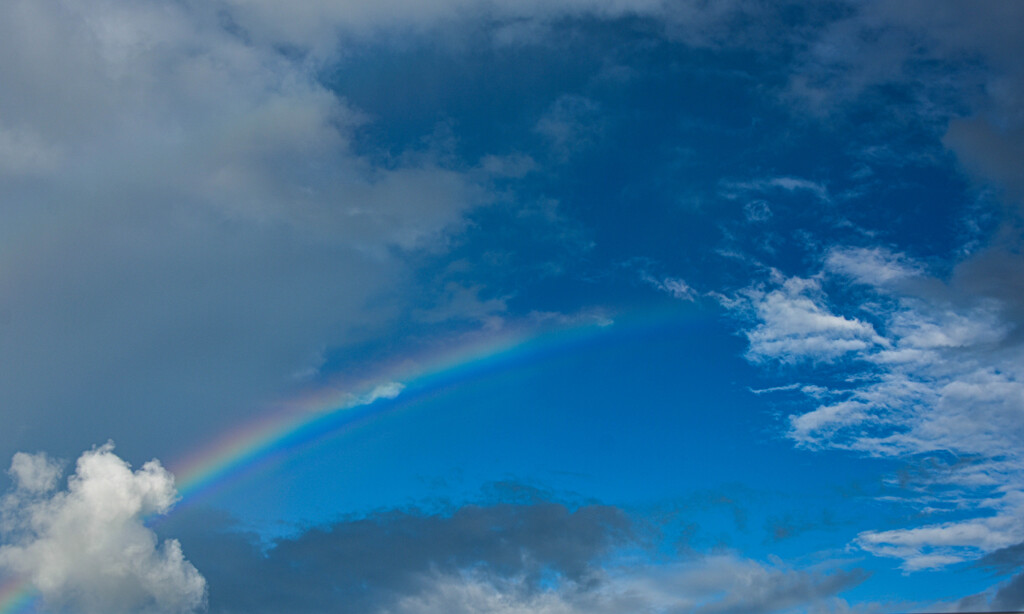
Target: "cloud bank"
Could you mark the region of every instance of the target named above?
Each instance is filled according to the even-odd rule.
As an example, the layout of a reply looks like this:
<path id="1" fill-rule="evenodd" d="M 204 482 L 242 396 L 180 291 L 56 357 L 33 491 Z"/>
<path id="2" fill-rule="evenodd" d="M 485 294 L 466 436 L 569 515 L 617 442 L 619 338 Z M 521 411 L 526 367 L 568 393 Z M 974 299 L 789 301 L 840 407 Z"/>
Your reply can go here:
<path id="1" fill-rule="evenodd" d="M 726 553 L 663 559 L 651 555 L 637 526 L 620 508 L 591 504 L 574 509 L 544 500 L 518 504 L 468 505 L 446 514 L 428 514 L 413 510 L 393 510 L 313 528 L 262 548 L 258 537 L 239 530 L 232 521 L 211 510 L 195 510 L 175 518 L 162 529 L 176 533 L 210 580 L 210 613 L 292 612 L 297 614 L 343 610 L 356 614 L 507 613 L 612 614 L 638 612 L 767 613 L 814 609 L 847 611 L 839 593 L 862 582 L 867 574 L 825 565 L 799 570 L 776 560 L 761 562 Z"/>

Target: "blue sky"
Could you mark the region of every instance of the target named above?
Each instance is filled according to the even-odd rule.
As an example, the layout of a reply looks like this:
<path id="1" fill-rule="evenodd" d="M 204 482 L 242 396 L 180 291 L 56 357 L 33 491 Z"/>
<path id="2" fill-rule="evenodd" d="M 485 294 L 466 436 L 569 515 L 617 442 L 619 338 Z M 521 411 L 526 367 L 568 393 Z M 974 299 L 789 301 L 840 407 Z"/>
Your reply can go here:
<path id="1" fill-rule="evenodd" d="M 1024 343 L 1024 224 L 1024 80 L 1019 2 L 664 2 L 656 0 L 281 2 L 273 0 L 9 1 L 0 8 L 0 452 L 12 464 L 0 481 L 0 612 L 13 612 L 17 592 L 29 612 L 280 613 L 968 612 L 1024 609 Z M 295 427 L 211 487 L 191 496 L 187 460 L 281 414 Z"/>

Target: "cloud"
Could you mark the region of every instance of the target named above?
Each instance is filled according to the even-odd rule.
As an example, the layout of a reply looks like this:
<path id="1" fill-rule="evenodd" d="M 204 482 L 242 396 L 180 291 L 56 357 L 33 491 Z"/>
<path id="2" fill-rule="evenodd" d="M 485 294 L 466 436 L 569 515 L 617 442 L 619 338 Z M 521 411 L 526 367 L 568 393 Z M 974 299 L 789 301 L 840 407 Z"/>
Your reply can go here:
<path id="1" fill-rule="evenodd" d="M 599 104 L 588 98 L 577 95 L 563 95 L 554 101 L 535 126 L 534 130 L 548 141 L 553 151 L 562 159 L 567 159 L 573 154 L 592 145 L 600 136 L 603 129 L 603 122 Z"/>
<path id="2" fill-rule="evenodd" d="M 17 488 L 2 499 L 4 544 L 0 547 L 0 568 L 28 579 L 42 594 L 48 608 L 88 613 L 150 612 L 155 614 L 192 612 L 204 605 L 206 584 L 202 575 L 185 559 L 180 544 L 172 538 L 159 543 L 155 534 L 144 523 L 149 516 L 166 513 L 177 498 L 172 476 L 154 459 L 135 471 L 114 454 L 110 443 L 84 453 L 78 460 L 66 491 L 55 491 L 57 470 L 53 462 L 43 455 L 16 454 L 11 469 Z"/>
<path id="3" fill-rule="evenodd" d="M 669 295 L 676 299 L 692 302 L 696 300 L 698 295 L 696 291 L 691 287 L 682 278 L 670 277 L 656 278 L 648 273 L 644 272 L 640 274 L 642 280 L 656 289 Z"/>
<path id="4" fill-rule="evenodd" d="M 733 181 L 723 182 L 720 188 L 720 194 L 726 198 L 735 199 L 746 194 L 762 194 L 774 191 L 780 191 L 790 193 L 808 193 L 821 202 L 827 204 L 832 202 L 827 187 L 821 183 L 798 177 L 780 176 L 746 181 Z M 771 214 L 765 202 L 757 211 L 747 211 L 751 218 L 757 221 L 763 221 Z M 752 205 L 757 206 L 752 203 L 748 207 Z"/>
<path id="5" fill-rule="evenodd" d="M 885 101 L 889 121 L 922 126 L 943 139 L 943 144 L 955 153 L 963 165 L 978 178 L 1001 185 L 1010 197 L 1020 202 L 1024 195 L 1021 147 L 1024 120 L 1019 111 L 1024 101 L 1024 71 L 1018 61 L 1024 46 L 1012 25 L 1024 18 L 1024 7 L 1014 2 L 988 2 L 982 10 L 951 0 L 932 2 L 918 0 L 896 3 L 875 0 L 848 4 L 846 13 L 808 32 L 805 49 L 792 68 L 789 96 L 826 115 L 867 99 Z M 902 91 L 898 99 L 885 92 Z"/>
<path id="6" fill-rule="evenodd" d="M 868 322 L 831 313 L 818 280 L 793 277 L 784 280 L 771 289 L 752 287 L 745 291 L 742 301 L 758 324 L 745 332 L 750 345 L 746 356 L 755 362 L 777 360 L 786 363 L 794 363 L 806 360 L 819 361 L 832 361 L 850 353 L 866 350 L 884 341 Z"/>
<path id="7" fill-rule="evenodd" d="M 775 274 L 772 283 L 749 287 L 732 306 L 748 320 L 749 360 L 793 365 L 803 381 L 817 379 L 811 389 L 801 386 L 810 409 L 790 416 L 788 436 L 800 446 L 815 449 L 840 449 L 922 463 L 922 469 L 905 483 L 906 501 L 933 515 L 956 509 L 970 517 L 884 531 L 865 531 L 856 538 L 857 545 L 873 554 L 901 558 L 907 570 L 940 567 L 981 556 L 1024 540 L 1024 460 L 1019 451 L 1024 405 L 1024 348 L 1017 333 L 1022 323 L 1020 297 L 1009 291 L 984 289 L 1014 287 L 1019 273 L 1006 276 L 1004 259 L 1020 257 L 994 254 L 964 262 L 948 283 L 927 275 L 925 266 L 901 254 L 878 248 L 835 248 L 824 257 L 822 271 L 812 280 Z M 813 364 L 841 360 L 845 375 L 838 379 L 829 372 L 806 367 L 808 360 Z M 825 284 L 851 284 L 844 300 L 831 301 Z"/>
<path id="8" fill-rule="evenodd" d="M 354 405 L 369 405 L 381 399 L 393 399 L 398 397 L 404 389 L 404 385 L 398 382 L 389 382 L 375 387 L 369 392 L 356 398 Z"/>
<path id="9" fill-rule="evenodd" d="M 509 613 L 543 612 L 571 614 L 650 611 L 739 612 L 778 612 L 843 605 L 836 594 L 863 581 L 865 573 L 834 568 L 793 569 L 777 561 L 759 562 L 729 554 L 693 555 L 678 561 L 651 561 L 641 553 L 643 538 L 621 509 L 591 504 L 574 510 L 541 499 L 526 503 L 463 507 L 443 516 L 412 511 L 381 511 L 364 518 L 341 521 L 276 541 L 263 554 L 257 536 L 238 532 L 231 521 L 211 511 L 198 511 L 171 520 L 162 530 L 175 530 L 210 579 L 210 612 L 328 612 L 344 604 L 346 611 L 381 614 L 504 612 Z"/>
<path id="10" fill-rule="evenodd" d="M 470 575 L 436 577 L 425 590 L 402 598 L 384 612 L 398 614 L 465 613 L 488 612 L 514 614 L 539 612 L 553 614 L 620 614 L 628 612 L 692 612 L 704 614 L 755 614 L 804 610 L 810 606 L 825 609 L 842 608 L 845 604 L 836 594 L 861 582 L 866 575 L 855 572 L 820 573 L 792 570 L 725 555 L 717 555 L 689 563 L 610 572 L 598 588 L 589 590 L 568 586 L 534 592 L 520 591 L 517 586 L 484 581 Z"/>
<path id="11" fill-rule="evenodd" d="M 826 257 L 825 268 L 829 272 L 846 276 L 860 284 L 880 286 L 920 276 L 924 273 L 920 266 L 903 256 L 879 247 L 869 248 L 857 247 L 859 248 L 835 249 L 831 250 Z"/>
<path id="12" fill-rule="evenodd" d="M 448 515 L 432 515 L 409 511 L 385 511 L 360 519 L 342 521 L 278 540 L 263 555 L 257 537 L 237 532 L 231 522 L 210 512 L 170 519 L 162 529 L 177 534 L 210 581 L 210 612 L 316 612 L 336 609 L 341 603 L 351 612 L 382 612 L 404 596 L 426 592 L 438 577 L 451 578 L 467 572 L 483 582 L 513 580 L 526 592 L 535 592 L 554 578 L 585 587 L 595 580 L 596 562 L 630 539 L 633 527 L 624 513 L 613 507 L 590 505 L 571 510 L 559 504 L 540 502 L 533 504 L 505 504 L 461 507 Z"/>
<path id="13" fill-rule="evenodd" d="M 445 251 L 449 237 L 463 227 L 467 213 L 491 200 L 487 185 L 491 171 L 471 161 L 457 164 L 428 144 L 409 151 L 356 151 L 353 140 L 368 116 L 318 80 L 319 68 L 270 43 L 247 37 L 238 24 L 247 3 L 93 0 L 65 5 L 16 0 L 0 5 L 0 77 L 6 93 L 0 104 L 0 172 L 6 184 L 0 200 L 0 243 L 5 245 L 0 271 L 0 405 L 17 409 L 19 424 L 0 435 L 0 454 L 31 445 L 67 453 L 112 436 L 129 449 L 175 454 L 194 428 L 217 428 L 257 408 L 292 383 L 291 374 L 310 370 L 326 348 L 333 348 L 387 325 L 414 299 L 413 272 L 424 255 Z M 47 427 L 57 420 L 73 426 L 58 433 Z"/>
<path id="14" fill-rule="evenodd" d="M 1007 580 L 998 583 L 979 593 L 961 599 L 953 605 L 952 611 L 967 612 L 988 610 L 993 611 L 1015 611 L 1024 609 L 1024 574 L 1020 571 L 1024 563 L 1024 543 L 1019 543 L 992 552 L 983 557 L 975 565 L 979 567 L 987 567 L 1001 574 L 1016 573 Z"/>
<path id="15" fill-rule="evenodd" d="M 588 16 L 610 18 L 635 15 L 654 16 L 664 15 L 666 3 L 661 0 L 559 0 L 554 2 L 499 0 L 474 1 L 466 0 L 433 0 L 411 4 L 398 0 L 386 0 L 378 3 L 336 2 L 321 0 L 304 3 L 301 8 L 285 10 L 277 3 L 267 0 L 232 0 L 224 3 L 235 22 L 255 39 L 266 43 L 292 45 L 320 56 L 333 53 L 340 38 L 356 37 L 366 39 L 396 32 L 418 34 L 447 26 L 478 20 L 516 26 L 499 29 L 504 43 L 522 40 L 534 41 L 538 26 L 563 18 Z"/>
<path id="16" fill-rule="evenodd" d="M 29 454 L 22 452 L 17 452 L 13 457 L 9 472 L 17 489 L 33 493 L 44 493 L 55 488 L 61 473 L 60 464 L 44 454 Z"/>

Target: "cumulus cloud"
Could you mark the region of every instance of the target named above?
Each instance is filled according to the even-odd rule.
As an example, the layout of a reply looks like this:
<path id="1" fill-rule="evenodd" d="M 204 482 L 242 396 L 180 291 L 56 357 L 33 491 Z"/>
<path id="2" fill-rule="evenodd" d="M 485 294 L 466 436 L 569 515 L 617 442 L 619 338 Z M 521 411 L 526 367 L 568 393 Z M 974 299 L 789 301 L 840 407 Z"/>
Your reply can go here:
<path id="1" fill-rule="evenodd" d="M 42 493 L 52 490 L 56 485 L 61 473 L 61 467 L 59 463 L 43 454 L 30 454 L 18 451 L 13 457 L 9 473 L 13 478 L 16 488 L 33 493 Z"/>
<path id="2" fill-rule="evenodd" d="M 1024 540 L 1024 460 L 1017 445 L 1024 432 L 1024 349 L 1015 333 L 1020 327 L 1019 298 L 1010 293 L 979 292 L 984 274 L 973 261 L 970 289 L 955 274 L 952 283 L 929 277 L 925 267 L 904 255 L 882 249 L 836 248 L 826 255 L 820 275 L 813 280 L 777 275 L 772 283 L 747 289 L 733 306 L 751 319 L 746 331 L 750 344 L 747 357 L 758 363 L 804 364 L 808 361 L 842 360 L 849 374 L 840 381 L 823 372 L 806 397 L 811 409 L 790 416 L 788 435 L 800 446 L 815 449 L 846 449 L 874 456 L 930 460 L 907 486 L 907 501 L 930 513 L 955 510 L 969 511 L 974 517 L 893 530 L 861 532 L 855 543 L 873 554 L 901 558 L 907 570 L 940 567 L 979 556 Z M 853 300 L 830 300 L 825 283 L 853 284 Z M 801 377 L 816 377 L 813 370 L 801 373 Z"/>
<path id="3" fill-rule="evenodd" d="M 56 610 L 106 614 L 147 612 L 155 614 L 193 612 L 204 605 L 206 583 L 196 568 L 186 560 L 179 542 L 170 538 L 160 543 L 153 531 L 144 524 L 147 517 L 168 512 L 176 498 L 173 477 L 154 459 L 135 471 L 114 453 L 111 443 L 84 453 L 77 461 L 75 472 L 69 477 L 67 490 L 55 491 L 57 471 L 52 461 L 43 455 L 16 454 L 11 470 L 17 488 L 2 499 L 3 544 L 0 548 L 0 568 L 27 579 L 42 594 L 47 606 Z"/>

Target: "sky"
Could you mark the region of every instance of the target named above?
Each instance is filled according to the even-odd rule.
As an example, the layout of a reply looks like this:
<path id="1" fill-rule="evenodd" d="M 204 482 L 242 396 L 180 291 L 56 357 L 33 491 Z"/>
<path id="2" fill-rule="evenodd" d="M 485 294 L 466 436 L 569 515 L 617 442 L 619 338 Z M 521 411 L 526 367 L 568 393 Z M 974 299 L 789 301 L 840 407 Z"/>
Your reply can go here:
<path id="1" fill-rule="evenodd" d="M 0 9 L 0 465 L 0 614 L 509 614 L 974 612 L 1024 610 L 1024 42 L 1024 3 L 1008 0 L 813 1 L 702 0 L 305 0 L 5 0 Z"/>

